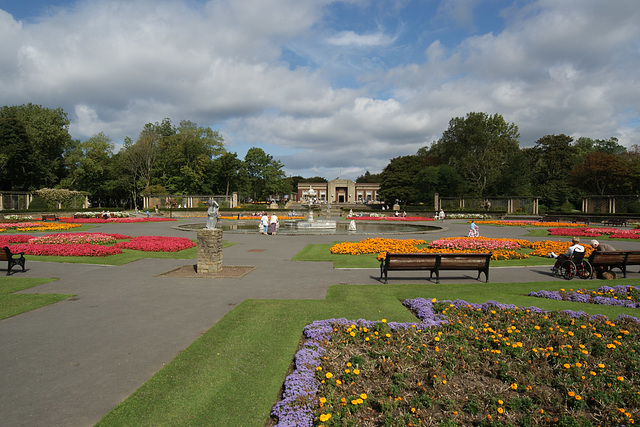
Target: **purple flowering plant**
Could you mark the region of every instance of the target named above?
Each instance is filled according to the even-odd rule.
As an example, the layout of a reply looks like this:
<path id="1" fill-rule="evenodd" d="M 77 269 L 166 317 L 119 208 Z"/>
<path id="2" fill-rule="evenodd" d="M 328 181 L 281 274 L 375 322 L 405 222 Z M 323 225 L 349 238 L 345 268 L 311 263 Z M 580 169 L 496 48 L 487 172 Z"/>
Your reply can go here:
<path id="1" fill-rule="evenodd" d="M 619 285 L 614 287 L 606 286 L 602 286 L 595 290 L 588 290 L 584 289 L 572 290 L 548 291 L 544 290 L 531 292 L 527 295 L 535 297 L 584 303 L 597 304 L 633 308 L 640 308 L 640 287 L 624 285 Z"/>

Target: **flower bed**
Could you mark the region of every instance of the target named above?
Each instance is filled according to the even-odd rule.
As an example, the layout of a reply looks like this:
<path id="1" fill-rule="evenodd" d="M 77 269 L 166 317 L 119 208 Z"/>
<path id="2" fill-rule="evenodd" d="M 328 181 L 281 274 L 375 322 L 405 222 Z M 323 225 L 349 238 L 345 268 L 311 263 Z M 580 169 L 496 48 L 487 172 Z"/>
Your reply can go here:
<path id="1" fill-rule="evenodd" d="M 583 289 L 566 291 L 562 289 L 559 291 L 543 291 L 532 292 L 527 295 L 535 297 L 584 303 L 598 304 L 636 308 L 640 308 L 640 288 L 632 286 L 619 285 L 614 287 L 603 286 L 595 290 L 589 290 Z"/>
<path id="2" fill-rule="evenodd" d="M 80 244 L 28 244 L 17 244 L 10 247 L 12 252 L 23 252 L 29 255 L 54 256 L 84 256 L 101 257 L 123 253 L 120 248 L 113 246 L 105 246 L 86 243 Z"/>
<path id="3" fill-rule="evenodd" d="M 119 248 L 133 249 L 135 250 L 151 252 L 176 252 L 190 248 L 196 245 L 193 241 L 185 237 L 174 237 L 152 236 L 140 236 L 132 238 L 129 242 L 118 242 L 115 246 Z"/>
<path id="4" fill-rule="evenodd" d="M 60 218 L 60 222 L 72 224 L 97 223 L 136 223 L 155 222 L 178 221 L 174 218 L 161 218 L 149 217 L 147 218 L 109 218 L 105 219 L 101 218 Z"/>
<path id="5" fill-rule="evenodd" d="M 59 222 L 19 222 L 9 223 L 5 222 L 0 224 L 0 233 L 8 230 L 13 231 L 46 231 L 63 230 L 67 230 L 81 226 L 78 224 L 67 224 Z"/>
<path id="6" fill-rule="evenodd" d="M 586 224 L 567 223 L 561 222 L 546 222 L 530 220 L 491 220 L 489 221 L 476 221 L 476 224 L 496 225 L 509 226 L 515 226 L 526 227 L 530 226 L 539 227 L 564 227 L 577 228 L 586 227 Z"/>
<path id="7" fill-rule="evenodd" d="M 426 217 L 399 217 L 391 216 L 387 217 L 371 216 L 347 216 L 347 220 L 371 220 L 376 221 L 374 220 L 383 221 L 434 221 L 434 218 Z"/>
<path id="8" fill-rule="evenodd" d="M 142 251 L 165 252 L 178 252 L 192 247 L 196 244 L 187 238 L 179 237 L 147 236 L 132 237 L 120 234 L 90 233 L 59 233 L 37 237 L 25 235 L 0 236 L 0 242 L 2 246 L 9 245 L 13 252 L 23 252 L 29 255 L 82 256 L 107 256 L 122 253 L 122 249 L 130 249 Z M 118 242 L 120 240 L 131 240 Z"/>
<path id="9" fill-rule="evenodd" d="M 629 425 L 640 416 L 640 365 L 636 362 L 640 349 L 640 322 L 636 317 L 620 316 L 614 323 L 605 317 L 573 312 L 546 312 L 536 307 L 522 308 L 490 302 L 480 305 L 459 301 L 439 301 L 420 298 L 403 302 L 420 318 L 420 323 L 393 323 L 336 319 L 315 322 L 305 328 L 304 333 L 307 339 L 295 358 L 295 371 L 285 379 L 283 399 L 274 406 L 272 414 L 278 421 L 278 426 L 343 425 L 432 425 L 435 419 L 442 425 L 571 425 Z"/>
<path id="10" fill-rule="evenodd" d="M 495 239 L 482 237 L 476 238 L 443 238 L 430 243 L 428 247 L 419 247 L 426 244 L 425 240 L 409 239 L 387 239 L 383 238 L 367 239 L 357 242 L 342 242 L 331 247 L 330 253 L 356 255 L 377 253 L 379 260 L 386 258 L 386 252 L 417 253 L 479 253 L 493 251 L 492 260 L 513 259 L 524 259 L 530 256 L 516 251 L 530 242 L 516 239 Z"/>
<path id="11" fill-rule="evenodd" d="M 59 233 L 57 234 L 51 234 L 40 237 L 35 237 L 29 240 L 28 243 L 33 244 L 82 244 L 84 243 L 96 245 L 114 245 L 118 239 L 129 239 L 131 237 L 117 234 L 91 233 Z"/>

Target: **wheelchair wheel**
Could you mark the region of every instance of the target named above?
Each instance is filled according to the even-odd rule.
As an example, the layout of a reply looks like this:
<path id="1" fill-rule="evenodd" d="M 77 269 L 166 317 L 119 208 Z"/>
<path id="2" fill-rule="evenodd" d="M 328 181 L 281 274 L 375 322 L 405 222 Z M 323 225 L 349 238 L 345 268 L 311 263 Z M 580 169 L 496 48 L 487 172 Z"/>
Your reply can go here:
<path id="1" fill-rule="evenodd" d="M 571 261 L 565 261 L 560 267 L 559 272 L 561 276 L 562 277 L 567 280 L 571 280 L 576 274 L 576 265 Z"/>
<path id="2" fill-rule="evenodd" d="M 581 266 L 577 267 L 577 276 L 583 279 L 588 279 L 592 277 L 593 271 L 591 264 L 588 261 L 584 260 Z"/>

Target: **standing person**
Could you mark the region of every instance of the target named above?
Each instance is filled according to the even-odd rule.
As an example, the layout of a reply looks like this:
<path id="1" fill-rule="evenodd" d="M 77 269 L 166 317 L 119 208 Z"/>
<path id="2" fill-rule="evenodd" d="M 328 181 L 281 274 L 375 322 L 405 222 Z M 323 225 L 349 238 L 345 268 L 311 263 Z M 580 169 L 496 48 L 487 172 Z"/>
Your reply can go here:
<path id="1" fill-rule="evenodd" d="M 443 209 L 440 209 L 439 218 L 442 222 L 444 222 L 446 215 Z"/>
<path id="2" fill-rule="evenodd" d="M 272 235 L 276 235 L 277 228 L 278 224 L 278 218 L 275 213 L 271 215 L 270 220 L 270 230 Z"/>
<path id="3" fill-rule="evenodd" d="M 565 261 L 572 258 L 575 252 L 584 252 L 585 250 L 583 246 L 579 244 L 580 242 L 580 238 L 576 236 L 572 238 L 572 246 L 570 246 L 565 254 L 556 255 L 553 251 L 549 254 L 557 260 L 554 266 L 551 270 L 554 275 L 558 270 L 558 269 L 562 264 Z"/>
<path id="4" fill-rule="evenodd" d="M 263 212 L 261 217 L 262 233 L 262 234 L 267 235 L 268 233 L 269 221 L 269 217 L 265 214 L 267 213 Z"/>

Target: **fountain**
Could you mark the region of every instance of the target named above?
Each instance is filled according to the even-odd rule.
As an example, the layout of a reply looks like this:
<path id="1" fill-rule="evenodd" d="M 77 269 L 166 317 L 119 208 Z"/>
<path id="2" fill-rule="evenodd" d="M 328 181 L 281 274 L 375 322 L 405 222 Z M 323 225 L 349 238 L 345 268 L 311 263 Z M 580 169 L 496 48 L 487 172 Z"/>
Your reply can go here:
<path id="1" fill-rule="evenodd" d="M 326 220 L 318 220 L 314 219 L 313 210 L 314 207 L 318 207 L 315 196 L 316 196 L 316 191 L 311 188 L 308 193 L 308 198 L 307 202 L 302 205 L 306 205 L 309 211 L 308 218 L 307 220 L 299 221 L 295 221 L 295 227 L 301 229 L 336 229 L 336 221 L 328 219 Z"/>

